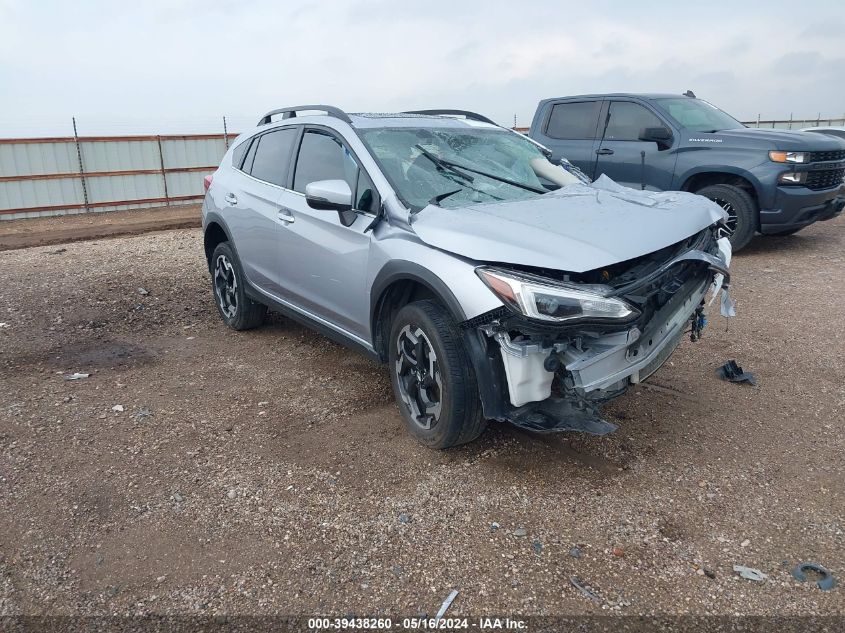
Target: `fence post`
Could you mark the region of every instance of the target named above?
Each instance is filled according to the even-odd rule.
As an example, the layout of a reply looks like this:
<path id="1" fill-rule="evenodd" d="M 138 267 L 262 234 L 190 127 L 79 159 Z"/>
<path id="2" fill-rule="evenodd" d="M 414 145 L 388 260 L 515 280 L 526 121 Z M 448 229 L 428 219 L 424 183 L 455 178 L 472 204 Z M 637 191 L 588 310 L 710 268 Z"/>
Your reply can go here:
<path id="1" fill-rule="evenodd" d="M 79 173 L 83 192 L 83 199 L 84 209 L 87 214 L 90 211 L 85 174 L 80 144 L 75 117 L 72 117 L 74 140 L 77 152 Z"/>
<path id="2" fill-rule="evenodd" d="M 224 140 L 226 149 L 228 150 L 229 146 L 229 141 L 228 137 L 227 124 L 226 118 L 227 117 L 223 116 L 223 124 Z"/>
<path id="3" fill-rule="evenodd" d="M 169 197 L 163 153 L 162 144 L 160 135 L 158 135 L 157 140 L 160 162 L 160 168 L 163 181 L 164 190 L 166 206 L 170 206 L 170 201 Z"/>
<path id="4" fill-rule="evenodd" d="M 793 118 L 793 113 L 791 112 L 790 114 L 789 125 L 788 129 L 791 130 L 792 130 Z"/>

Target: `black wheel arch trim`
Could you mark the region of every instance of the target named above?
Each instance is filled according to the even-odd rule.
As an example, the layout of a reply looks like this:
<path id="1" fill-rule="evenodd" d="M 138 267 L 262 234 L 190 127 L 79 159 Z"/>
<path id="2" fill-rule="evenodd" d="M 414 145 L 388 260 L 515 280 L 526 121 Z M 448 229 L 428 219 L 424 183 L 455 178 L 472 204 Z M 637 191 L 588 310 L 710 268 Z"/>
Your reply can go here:
<path id="1" fill-rule="evenodd" d="M 428 288 L 443 304 L 457 324 L 466 320 L 466 315 L 461 305 L 447 284 L 430 270 L 416 263 L 403 260 L 392 260 L 383 267 L 375 278 L 371 288 L 370 310 L 371 320 L 375 318 L 381 297 L 385 290 L 392 284 L 398 281 L 414 281 Z"/>

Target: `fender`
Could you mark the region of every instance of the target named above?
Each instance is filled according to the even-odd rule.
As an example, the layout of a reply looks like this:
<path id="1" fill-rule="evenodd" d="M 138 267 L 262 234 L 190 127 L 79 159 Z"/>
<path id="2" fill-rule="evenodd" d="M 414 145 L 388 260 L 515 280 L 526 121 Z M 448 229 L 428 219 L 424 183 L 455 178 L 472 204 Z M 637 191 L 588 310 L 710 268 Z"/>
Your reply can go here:
<path id="1" fill-rule="evenodd" d="M 403 260 L 390 260 L 377 274 L 371 286 L 370 303 L 370 317 L 372 326 L 378 307 L 378 303 L 385 289 L 395 282 L 406 280 L 417 282 L 429 289 L 436 296 L 441 299 L 456 323 L 460 323 L 467 320 L 464 310 L 451 290 L 445 282 L 429 270 L 416 263 Z"/>
<path id="2" fill-rule="evenodd" d="M 764 187 L 757 177 L 747 170 L 743 168 L 732 165 L 718 164 L 713 165 L 698 165 L 681 173 L 676 172 L 674 184 L 680 189 L 692 178 L 698 174 L 707 173 L 724 173 L 734 175 L 742 178 L 751 183 L 759 199 L 761 191 Z"/>

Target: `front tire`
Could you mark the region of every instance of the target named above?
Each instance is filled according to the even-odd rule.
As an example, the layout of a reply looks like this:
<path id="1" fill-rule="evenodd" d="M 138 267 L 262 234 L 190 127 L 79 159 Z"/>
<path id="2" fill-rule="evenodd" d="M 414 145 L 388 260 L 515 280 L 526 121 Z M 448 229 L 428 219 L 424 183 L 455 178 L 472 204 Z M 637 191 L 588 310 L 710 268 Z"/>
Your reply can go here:
<path id="1" fill-rule="evenodd" d="M 470 442 L 478 437 L 485 428 L 475 375 L 460 332 L 449 314 L 437 303 L 425 300 L 408 304 L 399 311 L 392 324 L 389 345 L 389 366 L 394 393 L 406 428 L 418 441 L 431 448 L 442 449 Z"/>
<path id="2" fill-rule="evenodd" d="M 723 208 L 728 214 L 727 226 L 732 232 L 729 237 L 734 253 L 746 246 L 754 236 L 757 226 L 758 211 L 757 205 L 751 195 L 741 188 L 732 185 L 718 184 L 704 187 L 695 193 L 708 198 Z"/>
<path id="3" fill-rule="evenodd" d="M 228 242 L 222 242 L 214 249 L 211 260 L 212 290 L 218 312 L 225 323 L 231 328 L 239 331 L 252 329 L 262 324 L 266 315 L 267 307 L 246 297 L 246 282 L 240 263 Z"/>

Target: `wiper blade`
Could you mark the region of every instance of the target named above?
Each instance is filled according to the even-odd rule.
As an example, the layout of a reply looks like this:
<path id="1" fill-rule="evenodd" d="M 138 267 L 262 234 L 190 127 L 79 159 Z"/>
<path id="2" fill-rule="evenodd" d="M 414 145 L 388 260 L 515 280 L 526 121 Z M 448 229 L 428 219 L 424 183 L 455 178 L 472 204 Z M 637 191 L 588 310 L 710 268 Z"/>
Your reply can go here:
<path id="1" fill-rule="evenodd" d="M 446 161 L 440 158 L 424 148 L 420 144 L 416 144 L 414 147 L 418 149 L 424 156 L 437 166 L 438 169 L 448 171 L 470 182 L 474 181 L 473 176 L 467 174 Z"/>
<path id="2" fill-rule="evenodd" d="M 435 205 L 439 206 L 439 203 L 443 200 L 459 192 L 463 191 L 463 188 L 453 190 L 433 196 L 429 201 L 429 204 Z"/>
<path id="3" fill-rule="evenodd" d="M 549 193 L 546 189 L 540 188 L 513 180 L 505 177 L 493 174 L 444 159 L 438 158 L 439 161 L 451 167 L 469 171 L 500 182 L 519 188 L 540 194 Z"/>

